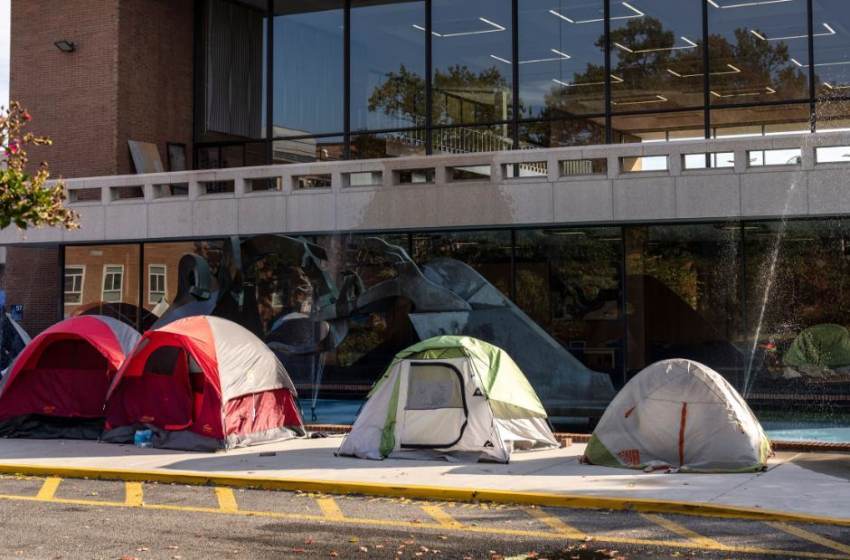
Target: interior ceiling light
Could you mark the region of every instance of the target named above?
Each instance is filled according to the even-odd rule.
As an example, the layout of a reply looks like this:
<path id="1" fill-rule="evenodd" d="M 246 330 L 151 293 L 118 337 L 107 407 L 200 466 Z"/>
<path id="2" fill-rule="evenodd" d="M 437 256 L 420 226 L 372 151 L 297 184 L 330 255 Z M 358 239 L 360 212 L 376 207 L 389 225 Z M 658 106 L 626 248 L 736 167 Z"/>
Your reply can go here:
<path id="1" fill-rule="evenodd" d="M 560 85 L 567 87 L 577 87 L 599 85 L 604 85 L 604 82 L 578 83 L 569 83 L 553 78 L 552 81 Z M 610 76 L 612 79 L 612 83 L 621 83 L 625 81 L 623 79 L 611 74 Z"/>
<path id="2" fill-rule="evenodd" d="M 742 70 L 732 65 L 727 63 L 726 65 L 730 70 L 714 72 L 710 72 L 708 76 L 723 75 L 742 73 Z M 667 72 L 679 78 L 703 77 L 704 73 L 686 74 L 681 74 L 673 70 L 668 68 Z"/>
<path id="3" fill-rule="evenodd" d="M 437 37 L 446 38 L 463 36 L 476 35 L 499 32 L 506 31 L 506 27 L 500 25 L 482 17 L 477 19 L 492 27 L 491 29 L 450 33 L 444 33 L 442 34 L 432 30 L 432 35 Z M 425 27 L 413 23 L 413 27 L 424 32 L 426 31 Z"/>
<path id="4" fill-rule="evenodd" d="M 555 49 L 550 49 L 551 52 L 557 54 L 557 57 L 551 57 L 547 58 L 535 59 L 523 61 L 519 61 L 519 65 L 528 64 L 540 63 L 544 62 L 566 60 L 571 59 L 571 56 Z M 491 53 L 490 57 L 501 62 L 508 64 L 513 64 L 510 60 L 505 59 Z"/>
<path id="5" fill-rule="evenodd" d="M 725 94 L 721 94 L 714 91 L 710 91 L 710 94 L 718 98 L 748 97 L 766 95 L 772 95 L 776 93 L 776 90 L 770 87 L 765 86 L 765 91 L 740 93 Z"/>
<path id="6" fill-rule="evenodd" d="M 618 102 L 612 101 L 612 105 L 622 106 L 661 103 L 669 101 L 668 99 L 660 95 L 654 95 L 651 99 L 643 100 L 622 102 Z"/>
<path id="7" fill-rule="evenodd" d="M 709 4 L 718 9 L 729 9 L 749 7 L 790 2 L 793 0 L 766 0 L 747 2 L 725 5 L 720 5 L 718 0 L 707 0 Z"/>
<path id="8" fill-rule="evenodd" d="M 805 34 L 792 36 L 778 37 L 767 37 L 755 30 L 750 30 L 751 34 L 764 41 L 776 41 L 798 39 L 807 39 L 808 35 Z M 811 37 L 819 37 L 835 35 L 836 31 L 826 23 L 822 23 L 827 32 L 815 33 Z"/>
<path id="9" fill-rule="evenodd" d="M 619 20 L 623 20 L 644 17 L 645 14 L 627 2 L 620 2 L 630 13 L 623 16 L 614 16 L 610 17 L 610 21 Z M 549 13 L 572 24 L 583 24 L 604 22 L 604 18 L 598 18 L 582 20 L 575 20 L 562 14 L 558 11 L 553 9 L 554 10 L 549 10 Z"/>
<path id="10" fill-rule="evenodd" d="M 839 61 L 835 62 L 831 62 L 817 63 L 813 65 L 816 67 L 829 66 L 850 65 L 850 61 Z M 807 64 L 805 65 L 793 58 L 790 60 L 796 65 L 801 68 L 807 68 L 810 66 Z"/>
<path id="11" fill-rule="evenodd" d="M 685 37 L 681 37 L 682 40 L 688 44 L 685 46 L 661 48 L 634 50 L 627 47 L 617 42 L 612 42 L 616 47 L 633 54 L 639 54 L 657 52 L 664 52 L 690 49 L 698 47 L 698 44 Z"/>

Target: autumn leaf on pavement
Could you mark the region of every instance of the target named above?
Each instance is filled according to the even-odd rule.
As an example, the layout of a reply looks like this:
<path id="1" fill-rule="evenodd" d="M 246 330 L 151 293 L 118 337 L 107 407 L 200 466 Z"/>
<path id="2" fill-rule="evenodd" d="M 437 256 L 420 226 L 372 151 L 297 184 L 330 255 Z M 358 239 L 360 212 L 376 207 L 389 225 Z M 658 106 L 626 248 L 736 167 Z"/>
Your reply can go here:
<path id="1" fill-rule="evenodd" d="M 355 543 L 359 542 L 359 538 L 353 537 L 349 539 L 349 542 L 354 543 Z"/>
<path id="2" fill-rule="evenodd" d="M 335 551 L 330 551 L 329 556 L 334 558 L 339 557 L 339 553 Z"/>

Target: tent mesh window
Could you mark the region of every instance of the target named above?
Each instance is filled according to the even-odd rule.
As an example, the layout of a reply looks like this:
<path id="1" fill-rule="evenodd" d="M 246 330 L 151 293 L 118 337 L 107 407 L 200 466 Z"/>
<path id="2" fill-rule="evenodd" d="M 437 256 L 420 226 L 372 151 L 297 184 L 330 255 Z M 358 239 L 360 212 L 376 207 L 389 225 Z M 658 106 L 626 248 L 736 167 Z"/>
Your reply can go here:
<path id="1" fill-rule="evenodd" d="M 172 346 L 163 346 L 154 350 L 147 359 L 144 370 L 144 374 L 149 374 L 172 375 L 177 368 L 178 359 L 182 356 L 183 348 Z"/>
<path id="2" fill-rule="evenodd" d="M 109 369 L 107 359 L 87 342 L 80 340 L 56 340 L 43 350 L 35 369 L 42 370 L 88 370 L 105 371 Z"/>
<path id="3" fill-rule="evenodd" d="M 437 365 L 413 364 L 409 372 L 408 390 L 406 410 L 429 410 L 451 408 L 463 408 L 462 389 L 458 372 L 453 368 L 443 365 Z"/>

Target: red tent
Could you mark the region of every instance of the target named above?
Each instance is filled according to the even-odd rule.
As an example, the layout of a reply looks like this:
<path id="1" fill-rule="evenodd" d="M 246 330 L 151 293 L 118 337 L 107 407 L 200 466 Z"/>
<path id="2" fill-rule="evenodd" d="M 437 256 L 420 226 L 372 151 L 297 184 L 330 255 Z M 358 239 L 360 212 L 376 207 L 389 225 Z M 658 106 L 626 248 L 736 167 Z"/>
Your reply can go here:
<path id="1" fill-rule="evenodd" d="M 113 377 L 140 337 L 133 328 L 113 318 L 98 316 L 85 316 L 67 319 L 49 328 L 34 339 L 15 360 L 0 384 L 0 435 L 10 437 L 65 437 L 93 439 L 99 437 L 103 422 L 105 398 Z"/>
<path id="2" fill-rule="evenodd" d="M 131 442 L 136 429 L 154 430 L 154 447 L 211 451 L 286 439 L 304 434 L 302 420 L 295 403 L 296 391 L 285 369 L 272 351 L 258 338 L 238 324 L 213 316 L 193 316 L 173 322 L 160 329 L 147 332 L 115 378 L 107 399 L 104 441 Z"/>

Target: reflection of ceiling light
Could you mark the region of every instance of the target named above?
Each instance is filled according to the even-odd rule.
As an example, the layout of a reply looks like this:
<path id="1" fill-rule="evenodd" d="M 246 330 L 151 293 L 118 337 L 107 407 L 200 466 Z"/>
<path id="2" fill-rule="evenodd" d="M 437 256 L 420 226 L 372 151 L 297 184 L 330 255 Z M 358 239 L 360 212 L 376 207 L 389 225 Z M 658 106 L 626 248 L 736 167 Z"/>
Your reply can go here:
<path id="1" fill-rule="evenodd" d="M 552 81 L 560 85 L 567 87 L 579 87 L 583 86 L 604 85 L 604 82 L 580 83 L 567 83 L 557 79 L 552 79 Z M 621 83 L 625 81 L 623 79 L 611 74 L 610 76 L 612 79 L 612 83 Z"/>
<path id="2" fill-rule="evenodd" d="M 549 50 L 559 56 L 547 58 L 528 60 L 519 62 L 520 65 L 546 62 L 553 61 L 567 60 L 571 58 L 571 56 L 555 49 L 551 49 Z M 511 61 L 492 54 L 489 56 L 494 59 L 507 64 L 511 64 Z"/>
<path id="3" fill-rule="evenodd" d="M 728 9 L 750 7 L 757 6 L 790 2 L 793 0 L 765 0 L 741 3 L 729 5 L 719 5 L 717 0 L 707 0 L 709 4 L 716 8 L 721 9 Z"/>
<path id="4" fill-rule="evenodd" d="M 823 85 L 832 90 L 837 90 L 850 89 L 850 85 L 846 86 L 834 86 L 831 84 L 827 82 L 823 82 Z"/>
<path id="5" fill-rule="evenodd" d="M 720 94 L 714 91 L 710 91 L 710 94 L 718 98 L 746 97 L 754 96 L 769 95 L 775 94 L 776 90 L 770 87 L 765 86 L 765 92 L 752 92 L 742 93 L 724 94 Z"/>
<path id="6" fill-rule="evenodd" d="M 482 17 L 478 17 L 479 20 L 493 27 L 493 29 L 487 29 L 483 30 L 449 33 L 442 34 L 432 30 L 432 35 L 443 38 L 463 36 L 475 35 L 505 31 L 506 27 L 502 26 Z M 413 27 L 424 32 L 426 29 L 422 26 L 413 23 Z"/>
<path id="7" fill-rule="evenodd" d="M 732 70 L 727 71 L 711 72 L 710 71 L 709 76 L 722 75 L 735 74 L 743 72 L 738 68 L 730 64 L 725 65 Z M 679 78 L 683 78 L 700 77 L 704 75 L 703 73 L 692 74 L 688 74 L 684 75 L 678 73 L 673 70 L 668 68 L 667 72 Z"/>
<path id="8" fill-rule="evenodd" d="M 643 17 L 645 14 L 625 1 L 620 3 L 633 13 L 623 16 L 610 17 L 610 21 L 618 20 L 622 20 Z M 574 20 L 566 16 L 555 10 L 549 10 L 549 13 L 562 19 L 572 24 L 582 24 L 604 22 L 604 18 L 591 19 L 585 20 Z"/>
<path id="9" fill-rule="evenodd" d="M 651 99 L 635 101 L 623 102 L 619 102 L 611 101 L 612 105 L 624 106 L 631 105 L 650 104 L 667 102 L 668 99 L 660 95 L 655 95 Z"/>
<path id="10" fill-rule="evenodd" d="M 698 47 L 696 43 L 685 37 L 680 38 L 689 45 L 686 46 L 663 48 L 633 50 L 617 42 L 613 42 L 614 45 L 619 48 L 633 54 L 639 54 L 655 52 L 661 52 L 681 50 L 690 49 Z"/>
<path id="11" fill-rule="evenodd" d="M 779 37 L 771 37 L 769 38 L 760 33 L 755 30 L 750 30 L 751 34 L 764 41 L 776 41 L 798 39 L 807 39 L 808 35 L 803 35 Z M 824 28 L 826 28 L 827 32 L 815 33 L 811 36 L 818 37 L 835 35 L 836 31 L 826 23 L 823 23 Z"/>
<path id="12" fill-rule="evenodd" d="M 850 65 L 850 61 L 839 61 L 837 62 L 831 62 L 817 63 L 813 66 L 817 67 L 828 66 L 846 65 Z M 808 64 L 804 65 L 795 59 L 791 57 L 791 61 L 796 65 L 801 68 L 808 68 L 809 66 Z"/>

